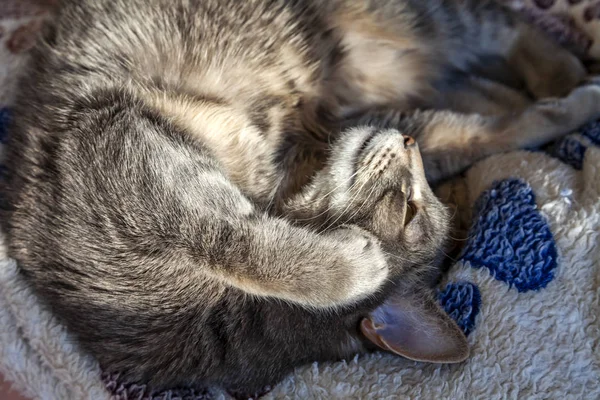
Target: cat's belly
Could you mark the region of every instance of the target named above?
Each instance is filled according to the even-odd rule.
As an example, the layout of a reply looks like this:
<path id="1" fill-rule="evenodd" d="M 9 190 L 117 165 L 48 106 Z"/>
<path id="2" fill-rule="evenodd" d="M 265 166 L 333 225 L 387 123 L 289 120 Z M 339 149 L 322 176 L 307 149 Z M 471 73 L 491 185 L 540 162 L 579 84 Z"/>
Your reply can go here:
<path id="1" fill-rule="evenodd" d="M 276 189 L 279 179 L 274 159 L 277 143 L 253 124 L 250 118 L 231 105 L 218 103 L 205 99 L 192 99 L 175 95 L 171 96 L 158 92 L 154 94 L 148 94 L 145 98 L 153 107 L 169 117 L 181 128 L 208 148 L 223 167 L 224 171 L 235 185 L 240 188 L 244 194 L 258 202 L 265 202 L 272 197 Z"/>

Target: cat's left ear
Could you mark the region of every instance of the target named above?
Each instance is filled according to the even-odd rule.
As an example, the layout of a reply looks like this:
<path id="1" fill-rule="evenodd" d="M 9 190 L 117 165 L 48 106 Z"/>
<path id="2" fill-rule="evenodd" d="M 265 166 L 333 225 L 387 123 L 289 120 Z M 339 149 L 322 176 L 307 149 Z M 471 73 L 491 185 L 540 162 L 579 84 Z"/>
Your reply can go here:
<path id="1" fill-rule="evenodd" d="M 411 292 L 409 293 L 397 293 L 393 295 L 382 305 L 361 321 L 360 330 L 367 339 L 382 349 L 416 361 L 436 363 L 456 363 L 464 361 L 469 355 L 469 347 L 466 337 L 456 324 L 440 307 L 430 294 L 422 292 Z"/>

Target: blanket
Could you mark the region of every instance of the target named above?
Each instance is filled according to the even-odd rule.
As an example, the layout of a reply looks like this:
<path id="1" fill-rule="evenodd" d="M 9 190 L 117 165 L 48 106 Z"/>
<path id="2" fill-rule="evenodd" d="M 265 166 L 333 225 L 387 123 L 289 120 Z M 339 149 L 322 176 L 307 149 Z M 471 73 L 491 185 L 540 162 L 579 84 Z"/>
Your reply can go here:
<path id="1" fill-rule="evenodd" d="M 265 399 L 463 398 L 510 399 L 525 398 L 600 398 L 600 149 L 600 123 L 592 123 L 541 152 L 521 151 L 491 157 L 477 164 L 463 176 L 440 188 L 438 195 L 467 206 L 471 223 L 466 231 L 464 248 L 438 291 L 440 303 L 468 336 L 473 354 L 466 362 L 456 365 L 428 365 L 381 353 L 357 356 L 351 361 L 308 365 L 298 369 L 283 382 L 264 395 Z M 7 257 L 3 236 L 0 231 L 0 373 L 30 399 L 226 399 L 237 395 L 214 389 L 198 390 L 182 388 L 152 393 L 142 384 L 123 382 L 118 376 L 103 373 L 94 359 L 80 350 L 77 343 L 19 276 L 17 263 Z M 10 105 L 16 92 L 16 76 L 27 59 L 27 50 L 41 21 L 54 0 L 4 0 L 0 12 L 0 144 L 4 139 L 11 116 Z M 592 39 L 599 37 L 600 2 L 580 0 L 499 0 L 524 13 L 558 39 L 590 58 L 600 57 L 600 45 Z"/>

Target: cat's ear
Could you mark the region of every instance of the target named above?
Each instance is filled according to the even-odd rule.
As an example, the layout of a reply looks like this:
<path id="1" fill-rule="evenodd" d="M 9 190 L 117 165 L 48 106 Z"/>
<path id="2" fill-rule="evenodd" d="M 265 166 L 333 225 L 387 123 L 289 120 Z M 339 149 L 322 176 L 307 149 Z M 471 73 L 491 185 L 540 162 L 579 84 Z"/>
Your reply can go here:
<path id="1" fill-rule="evenodd" d="M 456 324 L 438 305 L 429 294 L 415 292 L 406 294 L 395 294 L 366 318 L 361 321 L 360 329 L 367 339 L 382 349 L 416 361 L 439 363 L 456 363 L 464 361 L 469 355 L 469 347 L 466 337 Z"/>

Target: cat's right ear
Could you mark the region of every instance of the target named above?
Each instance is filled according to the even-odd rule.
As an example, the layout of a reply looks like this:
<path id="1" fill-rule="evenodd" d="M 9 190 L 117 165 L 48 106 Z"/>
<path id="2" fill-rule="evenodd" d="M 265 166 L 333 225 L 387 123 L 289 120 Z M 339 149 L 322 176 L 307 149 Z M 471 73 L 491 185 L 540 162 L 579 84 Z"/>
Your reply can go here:
<path id="1" fill-rule="evenodd" d="M 469 355 L 470 351 L 466 337 L 453 320 L 439 307 L 430 294 L 410 292 L 411 293 L 396 293 L 380 306 L 361 321 L 360 330 L 367 339 L 382 349 L 416 361 L 436 363 L 456 363 L 464 361 Z"/>

